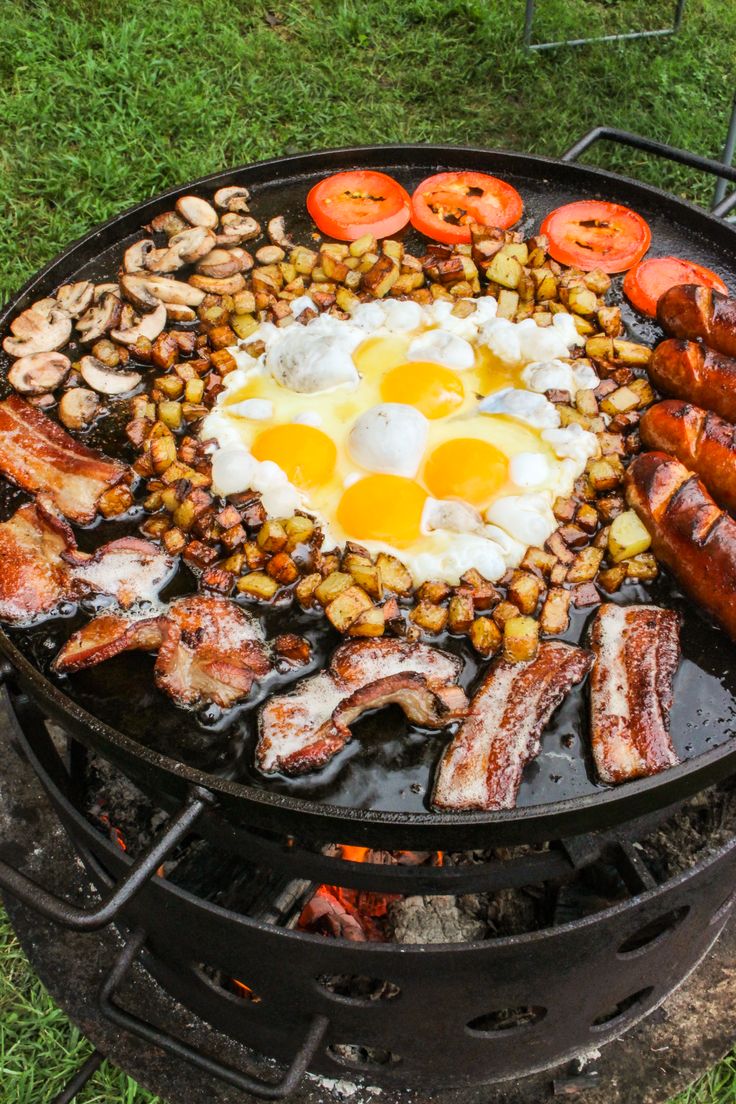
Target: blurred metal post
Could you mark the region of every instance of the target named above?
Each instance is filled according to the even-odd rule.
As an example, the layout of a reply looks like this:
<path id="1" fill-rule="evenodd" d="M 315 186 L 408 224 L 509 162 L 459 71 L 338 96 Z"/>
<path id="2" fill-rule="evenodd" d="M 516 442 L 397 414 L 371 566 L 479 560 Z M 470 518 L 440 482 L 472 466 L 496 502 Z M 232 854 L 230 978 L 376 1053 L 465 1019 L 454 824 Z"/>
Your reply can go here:
<path id="1" fill-rule="evenodd" d="M 523 45 L 526 50 L 542 50 L 555 48 L 563 46 L 576 46 L 593 43 L 666 36 L 677 33 L 680 28 L 684 12 L 685 0 L 676 0 L 674 19 L 672 26 L 653 30 L 618 33 L 588 38 L 570 39 L 538 43 L 532 42 L 532 31 L 536 5 L 536 0 L 526 0 L 524 36 Z"/>
<path id="2" fill-rule="evenodd" d="M 736 97 L 735 95 L 722 159 L 727 166 L 732 165 L 736 148 Z M 718 206 L 723 200 L 726 194 L 727 182 L 725 178 L 719 178 L 716 183 L 713 199 L 712 207 Z"/>

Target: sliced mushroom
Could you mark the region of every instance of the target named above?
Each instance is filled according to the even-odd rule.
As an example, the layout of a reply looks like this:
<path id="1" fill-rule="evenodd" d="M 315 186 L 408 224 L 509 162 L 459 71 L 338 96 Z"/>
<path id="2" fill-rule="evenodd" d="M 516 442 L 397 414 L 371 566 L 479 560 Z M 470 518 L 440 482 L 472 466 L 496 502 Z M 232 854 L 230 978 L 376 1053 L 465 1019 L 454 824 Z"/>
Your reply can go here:
<path id="1" fill-rule="evenodd" d="M 87 310 L 93 301 L 94 293 L 94 285 L 87 280 L 65 285 L 58 289 L 56 297 L 59 308 L 63 310 L 72 318 L 77 319 Z"/>
<path id="2" fill-rule="evenodd" d="M 203 294 L 206 293 L 220 295 L 233 295 L 245 288 L 245 280 L 241 272 L 227 278 L 219 279 L 195 274 L 189 278 L 189 283 L 194 287 L 201 290 Z"/>
<path id="3" fill-rule="evenodd" d="M 119 284 L 115 282 L 109 282 L 101 284 L 95 286 L 93 296 L 93 303 L 98 304 L 106 294 L 112 294 L 120 298 L 120 291 Z"/>
<path id="4" fill-rule="evenodd" d="M 260 265 L 272 265 L 284 260 L 286 255 L 284 249 L 277 245 L 266 245 L 258 249 L 255 256 Z"/>
<path id="5" fill-rule="evenodd" d="M 226 278 L 235 274 L 251 268 L 253 264 L 253 258 L 245 251 L 237 246 L 229 250 L 221 248 L 215 248 L 198 262 L 195 269 L 199 274 L 217 279 Z"/>
<path id="6" fill-rule="evenodd" d="M 187 195 L 179 198 L 176 202 L 176 210 L 190 225 L 213 229 L 218 226 L 219 218 L 217 213 L 210 203 L 200 197 L 192 195 Z"/>
<path id="7" fill-rule="evenodd" d="M 284 216 L 280 215 L 269 220 L 267 227 L 267 233 L 272 244 L 279 246 L 287 252 L 295 248 L 295 244 L 286 232 Z"/>
<path id="8" fill-rule="evenodd" d="M 60 421 L 70 430 L 80 430 L 91 424 L 98 412 L 100 405 L 100 400 L 94 391 L 80 387 L 75 387 L 65 392 L 60 401 L 58 411 Z"/>
<path id="9" fill-rule="evenodd" d="M 184 305 L 168 303 L 165 304 L 168 322 L 186 323 L 196 321 L 197 317 L 196 313 L 191 307 Z"/>
<path id="10" fill-rule="evenodd" d="M 123 329 L 116 329 L 112 331 L 110 336 L 115 340 L 125 345 L 136 345 L 141 338 L 145 338 L 153 342 L 164 329 L 167 319 L 166 305 L 158 301 L 156 308 L 151 312 L 144 314 L 131 325 Z M 102 365 L 109 371 L 106 365 Z"/>
<path id="11" fill-rule="evenodd" d="M 160 276 L 125 275 L 121 278 L 120 285 L 125 297 L 140 309 L 151 309 L 159 302 L 171 303 L 193 307 L 199 306 L 204 298 L 204 293 L 183 282 Z"/>
<path id="12" fill-rule="evenodd" d="M 147 267 L 147 263 L 151 253 L 156 251 L 155 242 L 151 239 L 142 239 L 127 248 L 123 257 L 123 268 L 126 273 L 135 273 L 144 271 Z"/>
<path id="13" fill-rule="evenodd" d="M 96 304 L 90 307 L 82 317 L 76 322 L 76 328 L 83 343 L 95 342 L 112 328 L 120 324 L 121 312 L 121 302 L 115 284 L 115 292 L 109 291 L 105 292 Z"/>
<path id="14" fill-rule="evenodd" d="M 261 234 L 261 226 L 253 217 L 234 213 L 228 213 L 222 216 L 220 232 L 217 237 L 217 244 L 225 246 L 239 244 L 244 241 L 252 240 Z"/>
<path id="15" fill-rule="evenodd" d="M 152 232 L 163 233 L 170 237 L 180 232 L 186 228 L 188 224 L 177 211 L 168 210 L 154 217 L 146 228 Z"/>
<path id="16" fill-rule="evenodd" d="M 68 314 L 58 308 L 55 299 L 41 301 L 19 315 L 9 324 L 13 336 L 4 338 L 3 348 L 11 357 L 21 357 L 35 353 L 52 351 L 58 349 L 68 341 L 71 333 L 72 322 Z"/>
<path id="17" fill-rule="evenodd" d="M 148 271 L 155 273 L 163 273 L 175 271 L 186 263 L 192 263 L 207 255 L 215 245 L 215 235 L 209 228 L 193 226 L 175 235 L 170 239 L 168 249 L 156 251 L 156 256 L 151 258 L 147 264 Z"/>
<path id="18" fill-rule="evenodd" d="M 133 390 L 142 380 L 141 374 L 132 371 L 122 372 L 110 368 L 91 355 L 81 357 L 80 366 L 80 373 L 85 382 L 95 391 L 107 395 L 119 395 Z M 75 393 L 70 390 L 69 395 Z"/>
<path id="19" fill-rule="evenodd" d="M 146 257 L 145 264 L 145 271 L 158 273 L 165 272 L 171 272 L 182 266 L 183 263 L 178 254 L 171 254 L 167 246 L 151 250 Z"/>
<path id="20" fill-rule="evenodd" d="M 232 212 L 248 213 L 249 210 L 248 203 L 250 196 L 249 190 L 243 186 L 230 186 L 219 189 L 214 196 L 214 201 L 217 207 Z"/>
<path id="21" fill-rule="evenodd" d="M 58 352 L 51 351 L 36 353 L 24 356 L 14 363 L 8 373 L 7 379 L 15 390 L 26 395 L 37 395 L 53 391 L 62 384 L 70 369 L 71 363 L 68 357 Z"/>

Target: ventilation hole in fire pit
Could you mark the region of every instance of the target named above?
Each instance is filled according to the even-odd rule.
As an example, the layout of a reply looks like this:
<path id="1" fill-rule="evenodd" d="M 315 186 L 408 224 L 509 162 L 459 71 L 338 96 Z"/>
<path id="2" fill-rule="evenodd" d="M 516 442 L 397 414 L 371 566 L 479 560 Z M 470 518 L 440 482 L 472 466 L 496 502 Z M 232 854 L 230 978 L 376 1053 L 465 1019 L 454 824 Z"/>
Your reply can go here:
<path id="1" fill-rule="evenodd" d="M 204 964 L 193 964 L 192 971 L 197 978 L 209 987 L 216 990 L 219 994 L 239 1004 L 244 1002 L 254 1005 L 260 1004 L 262 1000 L 261 996 L 245 983 L 230 976 L 225 972 L 217 968 Z"/>
<path id="2" fill-rule="evenodd" d="M 333 1044 L 326 1049 L 327 1055 L 336 1063 L 358 1069 L 367 1069 L 382 1066 L 397 1066 L 402 1060 L 401 1056 L 383 1048 L 370 1047 L 357 1044 Z"/>
<path id="3" fill-rule="evenodd" d="M 710 920 L 710 924 L 714 925 L 723 921 L 736 903 L 736 891 L 730 893 L 717 909 Z"/>
<path id="4" fill-rule="evenodd" d="M 677 928 L 691 909 L 686 905 L 676 909 L 672 910 L 644 925 L 627 938 L 618 948 L 618 955 L 630 955 L 650 947 L 654 944 L 659 942 Z"/>
<path id="5" fill-rule="evenodd" d="M 593 1022 L 592 1026 L 593 1030 L 610 1027 L 614 1023 L 632 1018 L 626 1015 L 639 1007 L 653 992 L 653 987 L 651 986 L 640 990 L 628 997 L 622 1000 L 614 1007 L 599 1015 Z"/>
<path id="6" fill-rule="evenodd" d="M 330 996 L 344 1002 L 367 1005 L 377 1001 L 394 999 L 400 995 L 401 989 L 394 983 L 387 980 L 360 975 L 321 975 L 315 979 L 319 987 L 327 992 Z"/>
<path id="7" fill-rule="evenodd" d="M 547 1009 L 542 1006 L 520 1006 L 520 1007 L 495 1010 L 477 1017 L 467 1023 L 467 1029 L 474 1034 L 485 1036 L 489 1036 L 504 1032 L 516 1031 L 528 1028 L 540 1022 L 547 1015 Z"/>

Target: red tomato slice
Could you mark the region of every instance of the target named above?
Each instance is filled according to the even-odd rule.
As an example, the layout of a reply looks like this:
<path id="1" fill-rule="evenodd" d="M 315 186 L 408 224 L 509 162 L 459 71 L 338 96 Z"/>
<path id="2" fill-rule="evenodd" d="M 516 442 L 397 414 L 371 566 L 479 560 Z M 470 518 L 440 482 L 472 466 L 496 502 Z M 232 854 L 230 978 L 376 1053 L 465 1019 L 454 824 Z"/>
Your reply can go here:
<path id="1" fill-rule="evenodd" d="M 696 263 L 671 256 L 646 259 L 627 272 L 623 282 L 623 291 L 637 310 L 651 317 L 656 317 L 656 308 L 659 297 L 671 287 L 683 284 L 696 284 L 714 289 L 725 295 L 729 294 L 726 286 L 718 276 L 709 269 Z"/>
<path id="2" fill-rule="evenodd" d="M 541 233 L 547 235 L 549 242 L 549 253 L 555 261 L 587 271 L 599 268 L 608 273 L 617 273 L 627 270 L 645 255 L 651 240 L 651 232 L 647 223 L 634 210 L 610 202 L 595 200 L 584 200 L 565 205 L 548 214 L 541 225 Z"/>
<path id="3" fill-rule="evenodd" d="M 377 238 L 384 238 L 402 229 L 409 220 L 410 198 L 406 190 L 396 181 L 384 173 L 367 170 L 355 170 L 338 173 L 323 179 L 310 190 L 307 199 L 307 210 L 319 229 L 325 234 L 340 240 L 351 241 L 369 233 Z"/>
<path id="4" fill-rule="evenodd" d="M 521 195 L 509 184 L 495 177 L 483 173 L 458 171 L 441 173 L 428 178 L 418 185 L 412 196 L 411 220 L 416 229 L 428 237 L 446 243 L 467 243 L 471 241 L 470 224 L 474 223 L 504 229 L 509 228 L 519 220 L 524 209 Z"/>

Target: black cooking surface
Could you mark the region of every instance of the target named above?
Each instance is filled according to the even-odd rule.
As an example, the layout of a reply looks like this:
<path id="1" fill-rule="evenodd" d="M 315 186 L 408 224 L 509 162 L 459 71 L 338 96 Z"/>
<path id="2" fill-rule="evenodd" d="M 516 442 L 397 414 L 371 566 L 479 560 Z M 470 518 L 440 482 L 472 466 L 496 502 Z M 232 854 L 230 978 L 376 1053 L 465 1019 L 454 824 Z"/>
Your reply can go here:
<path id="1" fill-rule="evenodd" d="M 427 810 L 432 773 L 450 733 L 428 733 L 409 727 L 398 709 L 367 718 L 354 727 L 354 741 L 322 771 L 296 779 L 260 775 L 253 766 L 254 712 L 262 698 L 316 668 L 338 639 L 321 618 L 292 608 L 267 610 L 264 623 L 268 634 L 287 629 L 305 634 L 315 644 L 313 666 L 285 676 L 271 675 L 251 702 L 223 717 L 213 708 L 197 715 L 178 709 L 153 686 L 151 657 L 132 653 L 85 672 L 62 679 L 49 676 L 63 692 L 89 712 L 151 750 L 192 768 L 268 792 L 352 809 L 425 814 L 424 821 L 438 819 Z M 708 265 L 736 290 L 736 230 L 653 189 L 578 166 L 490 152 L 410 147 L 317 155 L 239 170 L 187 188 L 208 196 L 223 183 L 244 182 L 252 189 L 252 212 L 264 224 L 274 214 L 285 214 L 287 227 L 296 240 L 308 243 L 313 230 L 303 204 L 310 185 L 327 172 L 364 163 L 387 171 L 411 190 L 422 178 L 443 169 L 469 167 L 497 173 L 518 187 L 526 206 L 520 229 L 530 235 L 548 211 L 569 200 L 598 196 L 629 204 L 645 217 L 652 229 L 651 255 L 675 254 Z M 736 679 L 732 645 L 722 632 L 705 622 L 664 577 L 650 588 L 628 585 L 613 600 L 628 603 L 653 601 L 683 613 L 683 660 L 677 677 L 672 722 L 673 740 L 680 756 L 694 766 L 713 762 L 713 750 L 729 741 L 736 730 Z M 571 811 L 581 807 L 570 800 L 611 793 L 596 782 L 589 757 L 584 687 L 574 690 L 561 708 L 543 739 L 542 754 L 526 771 L 518 807 L 544 815 L 550 803 L 566 802 Z M 174 202 L 160 199 L 110 225 L 60 259 L 0 319 L 5 325 L 21 308 L 65 281 L 85 278 L 102 279 L 114 276 L 125 248 L 141 236 L 141 225 Z M 61 644 L 85 616 L 74 610 L 34 628 L 7 634 L 44 674 Z M 109 453 L 131 459 L 121 433 L 124 417 L 119 403 L 118 411 L 96 425 L 88 439 Z M 661 336 L 655 324 L 637 316 L 621 298 L 619 277 L 610 301 L 621 302 L 631 337 L 650 342 Z M 466 660 L 463 682 L 471 690 L 478 671 L 476 657 L 463 640 L 438 637 L 431 641 L 460 652 Z M 125 531 L 119 523 L 106 523 L 79 533 L 81 547 L 91 547 Z M 592 611 L 576 611 L 565 639 L 582 640 Z M 661 778 L 618 788 L 616 800 L 635 790 L 662 791 Z M 166 594 L 193 589 L 193 579 L 184 567 Z M 5 517 L 23 496 L 6 488 L 0 498 Z M 412 232 L 405 236 L 409 248 L 419 252 L 421 239 Z M 0 352 L 0 371 L 7 370 L 8 359 Z M 502 813 L 491 819 L 514 819 L 514 813 Z M 676 767 L 678 779 L 693 773 Z M 173 763 L 158 762 L 166 770 L 176 769 Z"/>

